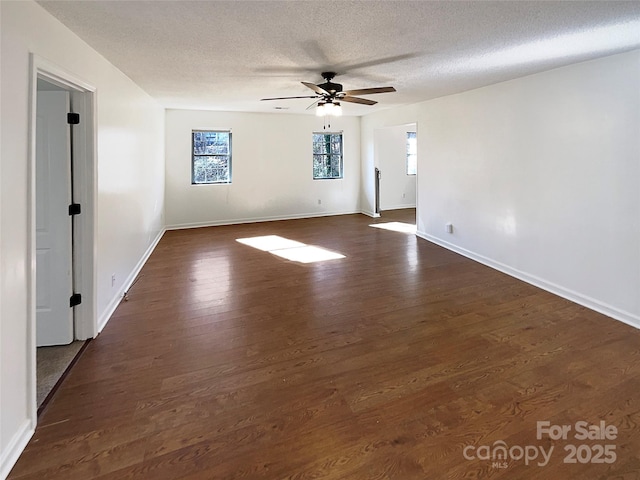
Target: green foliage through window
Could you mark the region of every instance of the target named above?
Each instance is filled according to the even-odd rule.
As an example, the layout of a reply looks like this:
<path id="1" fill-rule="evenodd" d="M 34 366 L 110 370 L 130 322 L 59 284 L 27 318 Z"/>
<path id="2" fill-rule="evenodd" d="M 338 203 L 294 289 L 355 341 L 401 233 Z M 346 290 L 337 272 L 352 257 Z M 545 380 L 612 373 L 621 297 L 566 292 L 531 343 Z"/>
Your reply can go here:
<path id="1" fill-rule="evenodd" d="M 313 179 L 338 179 L 343 177 L 343 150 L 342 133 L 313 133 Z"/>
<path id="2" fill-rule="evenodd" d="M 231 132 L 227 131 L 192 131 L 192 184 L 204 184 L 231 183 Z"/>

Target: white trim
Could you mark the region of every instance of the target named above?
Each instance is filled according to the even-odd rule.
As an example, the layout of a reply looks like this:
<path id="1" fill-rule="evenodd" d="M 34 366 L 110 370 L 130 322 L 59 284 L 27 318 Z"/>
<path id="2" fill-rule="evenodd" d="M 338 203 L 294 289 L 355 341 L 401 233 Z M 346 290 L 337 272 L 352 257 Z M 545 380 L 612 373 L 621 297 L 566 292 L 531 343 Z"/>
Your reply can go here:
<path id="1" fill-rule="evenodd" d="M 1 454 L 0 459 L 0 478 L 4 479 L 7 477 L 35 432 L 35 426 L 29 419 L 25 419 L 19 428 L 13 436 L 4 450 Z"/>
<path id="2" fill-rule="evenodd" d="M 368 216 L 374 218 L 380 218 L 380 215 L 381 214 L 368 211 L 362 210 L 360 213 Z"/>
<path id="3" fill-rule="evenodd" d="M 49 82 L 66 89 L 94 92 L 97 90 L 93 85 L 74 74 L 62 68 L 46 59 L 35 54 L 31 53 L 30 57 L 33 69 L 32 73 L 36 70 L 38 74 Z M 37 83 L 32 87 L 37 88 Z"/>
<path id="4" fill-rule="evenodd" d="M 577 292 L 566 288 L 538 277 L 511 267 L 502 263 L 468 250 L 424 232 L 417 232 L 416 235 L 421 238 L 436 244 L 506 274 L 581 305 L 629 325 L 640 330 L 640 316 L 636 315 Z"/>
<path id="5" fill-rule="evenodd" d="M 408 204 L 406 205 L 400 205 L 382 208 L 381 206 L 381 210 L 382 212 L 386 211 L 395 210 L 412 208 L 416 208 L 416 204 Z"/>
<path id="6" fill-rule="evenodd" d="M 35 253 L 36 245 L 36 222 L 35 213 L 36 199 L 35 174 L 36 176 L 35 157 L 36 153 L 37 87 L 38 63 L 35 55 L 30 55 L 30 80 L 29 105 L 28 145 L 27 226 L 27 276 L 26 280 L 27 292 L 27 344 L 26 348 L 27 356 L 26 368 L 27 376 L 27 415 L 34 429 L 37 422 L 36 350 L 36 257 Z"/>
<path id="7" fill-rule="evenodd" d="M 154 240 L 149 246 L 121 287 L 114 296 L 104 312 L 100 317 L 97 328 L 97 332 L 100 333 L 104 328 L 119 305 L 126 292 L 129 290 L 147 261 L 160 241 L 167 229 L 162 229 L 158 234 Z"/>
<path id="8" fill-rule="evenodd" d="M 218 226 L 231 225 L 249 223 L 255 223 L 275 221 L 311 218 L 342 215 L 356 214 L 363 213 L 355 209 L 354 211 L 338 212 L 298 214 L 279 216 L 232 219 L 209 222 L 200 222 L 181 224 L 167 225 L 166 230 L 176 230 L 194 228 Z"/>
<path id="9" fill-rule="evenodd" d="M 97 181 L 95 133 L 96 135 L 96 89 L 83 80 L 43 58 L 31 53 L 29 59 L 30 66 L 28 142 L 27 231 L 27 344 L 26 348 L 27 394 L 27 412 L 29 428 L 34 431 L 37 424 L 36 375 L 36 262 L 35 250 L 36 244 L 36 224 L 35 206 L 36 184 L 35 180 L 36 166 L 36 133 L 37 81 L 39 77 L 57 85 L 73 93 L 78 92 L 86 94 L 89 98 L 78 112 L 85 116 L 86 121 L 79 134 L 83 136 L 86 149 L 84 163 L 79 169 L 84 172 L 83 183 L 91 182 L 82 186 L 76 201 L 83 203 L 83 215 L 86 220 L 79 223 L 76 231 L 81 235 L 82 241 L 77 242 L 77 253 L 80 258 L 83 282 L 88 292 L 83 299 L 84 308 L 76 324 L 82 323 L 85 333 L 95 330 L 96 323 L 95 306 L 95 201 Z"/>

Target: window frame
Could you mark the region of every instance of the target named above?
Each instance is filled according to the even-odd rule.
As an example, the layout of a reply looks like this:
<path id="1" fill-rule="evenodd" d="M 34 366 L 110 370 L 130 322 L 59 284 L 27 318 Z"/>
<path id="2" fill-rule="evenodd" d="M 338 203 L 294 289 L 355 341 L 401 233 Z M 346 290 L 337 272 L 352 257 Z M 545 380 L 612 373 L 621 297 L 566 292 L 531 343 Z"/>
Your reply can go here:
<path id="1" fill-rule="evenodd" d="M 407 176 L 417 176 L 417 132 L 406 132 L 406 160 L 405 171 Z M 416 151 L 413 153 L 410 152 L 409 147 L 409 141 L 411 134 L 415 140 L 416 147 Z M 410 161 L 411 156 L 414 160 L 415 172 L 411 174 L 409 170 Z"/>
<path id="2" fill-rule="evenodd" d="M 313 180 L 339 180 L 344 178 L 344 136 L 343 131 L 316 131 L 312 133 L 312 174 Z M 339 154 L 335 153 L 315 153 L 314 148 L 316 135 L 331 136 L 338 135 L 340 139 L 339 146 L 340 144 L 340 150 Z M 335 156 L 339 156 L 339 176 L 316 176 L 316 155 L 320 155 L 329 159 L 329 167 L 331 164 L 331 157 Z M 325 159 L 325 165 L 328 163 Z M 330 142 L 332 145 L 334 142 Z"/>
<path id="3" fill-rule="evenodd" d="M 191 186 L 210 185 L 228 185 L 232 183 L 232 162 L 233 164 L 232 145 L 233 142 L 231 129 L 192 129 L 191 134 Z M 228 175 L 228 181 L 218 181 L 196 182 L 195 179 L 195 161 L 197 157 L 228 157 L 227 167 Z M 229 141 L 228 142 L 228 155 L 214 154 L 195 154 L 195 133 L 223 133 L 228 134 Z"/>

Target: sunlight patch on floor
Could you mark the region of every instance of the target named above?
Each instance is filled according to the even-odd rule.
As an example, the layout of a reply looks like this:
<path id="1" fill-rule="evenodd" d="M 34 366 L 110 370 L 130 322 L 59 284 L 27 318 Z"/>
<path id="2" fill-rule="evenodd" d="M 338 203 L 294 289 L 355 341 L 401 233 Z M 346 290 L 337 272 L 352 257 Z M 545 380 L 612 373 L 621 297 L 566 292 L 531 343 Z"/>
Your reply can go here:
<path id="1" fill-rule="evenodd" d="M 275 235 L 269 235 L 265 236 L 262 236 L 238 239 L 235 241 L 263 251 L 269 251 L 299 247 L 304 247 L 306 244 Z"/>
<path id="2" fill-rule="evenodd" d="M 303 263 L 310 263 L 345 258 L 344 255 L 318 247 L 312 246 L 305 246 L 303 247 L 291 248 L 272 251 L 270 253 L 292 261 Z"/>
<path id="3" fill-rule="evenodd" d="M 416 234 L 416 226 L 408 223 L 400 222 L 387 222 L 385 223 L 379 223 L 368 225 L 371 227 L 383 229 L 393 231 L 404 233 Z"/>
<path id="4" fill-rule="evenodd" d="M 319 247 L 309 245 L 282 237 L 275 235 L 236 239 L 236 241 L 243 244 L 263 251 L 267 251 L 272 254 L 288 260 L 303 263 L 311 263 L 344 258 L 344 255 Z"/>

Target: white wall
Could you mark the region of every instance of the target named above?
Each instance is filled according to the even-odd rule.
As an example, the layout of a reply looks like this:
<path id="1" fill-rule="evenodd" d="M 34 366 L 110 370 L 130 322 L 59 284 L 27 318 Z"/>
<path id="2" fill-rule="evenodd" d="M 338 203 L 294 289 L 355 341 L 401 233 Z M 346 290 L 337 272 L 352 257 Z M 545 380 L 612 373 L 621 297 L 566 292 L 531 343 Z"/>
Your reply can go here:
<path id="1" fill-rule="evenodd" d="M 356 117 L 340 117 L 331 121 L 331 131 L 343 131 L 344 163 L 344 178 L 332 180 L 312 180 L 312 132 L 323 130 L 323 120 L 313 116 L 301 115 L 174 110 L 166 110 L 166 221 L 169 228 L 324 215 L 359 212 L 360 162 L 360 119 Z M 232 183 L 228 185 L 191 185 L 191 132 L 195 129 L 232 129 Z"/>
<path id="2" fill-rule="evenodd" d="M 363 170 L 372 169 L 371 152 L 374 130 L 383 126 L 418 120 L 418 231 L 421 236 L 611 316 L 640 327 L 640 131 L 640 50 L 558 69 L 452 96 L 441 98 L 415 105 L 415 111 L 404 109 L 383 112 L 362 118 Z M 447 221 L 455 226 L 452 234 L 444 233 Z M 372 187 L 366 185 L 363 191 L 364 204 Z"/>
<path id="3" fill-rule="evenodd" d="M 28 54 L 32 52 L 87 82 L 97 88 L 97 147 L 98 163 L 96 248 L 97 262 L 97 315 L 102 321 L 106 320 L 125 282 L 152 243 L 163 230 L 164 174 L 164 114 L 162 109 L 130 80 L 33 1 L 4 2 L 0 3 L 1 33 L 1 66 L 0 247 L 1 271 L 0 286 L 0 478 L 4 477 L 31 435 L 35 419 L 30 417 L 32 401 L 27 382 L 28 339 L 27 334 L 27 281 L 31 266 L 27 265 L 28 205 L 28 128 L 30 70 Z M 111 288 L 111 273 L 117 274 L 117 284 Z"/>
<path id="4" fill-rule="evenodd" d="M 421 104 L 419 123 L 418 231 L 427 237 L 529 281 L 640 327 L 640 50 L 565 67 Z M 444 234 L 445 222 L 453 222 L 454 234 Z"/>
<path id="5" fill-rule="evenodd" d="M 381 170 L 380 189 L 380 207 L 382 211 L 395 209 L 416 207 L 416 175 L 407 175 L 407 132 L 416 132 L 416 124 L 377 128 L 374 133 L 374 151 L 375 165 Z"/>

